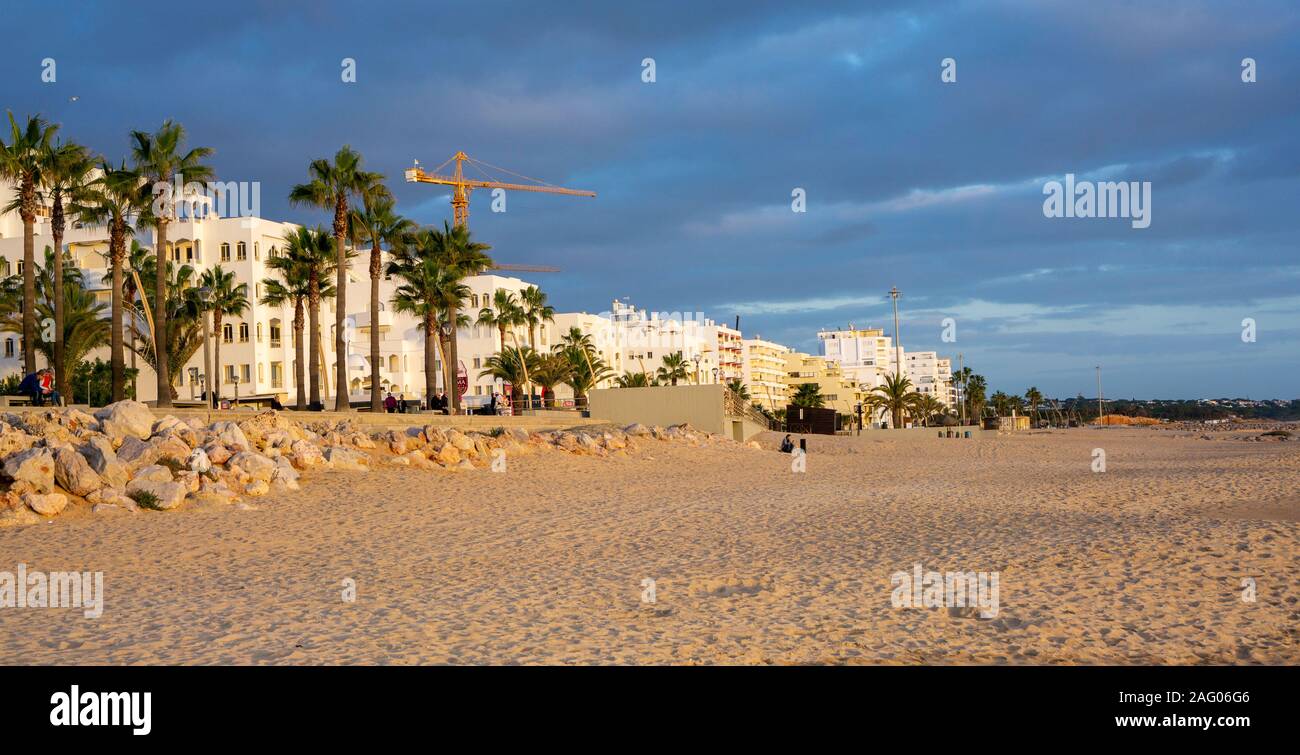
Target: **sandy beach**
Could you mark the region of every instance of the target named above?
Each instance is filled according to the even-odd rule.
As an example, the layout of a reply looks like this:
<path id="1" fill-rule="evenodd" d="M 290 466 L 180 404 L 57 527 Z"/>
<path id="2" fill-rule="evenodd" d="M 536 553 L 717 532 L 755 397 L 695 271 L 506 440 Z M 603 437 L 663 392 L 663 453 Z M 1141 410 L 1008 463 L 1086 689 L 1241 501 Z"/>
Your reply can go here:
<path id="1" fill-rule="evenodd" d="M 965 441 L 902 433 L 856 438 L 812 437 L 806 472 L 794 474 L 773 433 L 759 437 L 764 448 L 648 440 L 627 458 L 597 458 L 550 451 L 511 459 L 505 473 L 382 468 L 368 472 L 326 471 L 303 478 L 302 490 L 256 499 L 255 510 L 186 506 L 171 512 L 63 517 L 46 523 L 0 530 L 0 568 L 103 571 L 106 605 L 98 620 L 71 609 L 0 609 L 0 664 L 1295 664 L 1300 651 L 1300 444 L 1192 438 L 1160 430 L 1111 428 L 1029 432 Z M 998 572 L 1001 604 L 996 618 L 962 617 L 941 608 L 894 608 L 890 575 L 919 563 L 927 569 Z M 1107 471 L 1092 471 L 1094 448 L 1106 450 Z M 655 603 L 642 602 L 643 579 L 655 579 Z M 1256 580 L 1255 601 L 1242 600 L 1245 578 Z M 355 602 L 342 598 L 346 579 L 356 580 Z"/>

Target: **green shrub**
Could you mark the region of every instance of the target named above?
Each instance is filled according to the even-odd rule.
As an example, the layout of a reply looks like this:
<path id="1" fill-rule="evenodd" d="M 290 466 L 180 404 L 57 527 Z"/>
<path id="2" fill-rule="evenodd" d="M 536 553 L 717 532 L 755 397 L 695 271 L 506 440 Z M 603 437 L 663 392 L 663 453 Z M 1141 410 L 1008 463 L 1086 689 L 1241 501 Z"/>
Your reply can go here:
<path id="1" fill-rule="evenodd" d="M 127 495 L 133 500 L 142 508 L 153 510 L 161 510 L 159 506 L 159 498 L 154 494 L 148 491 L 138 490 Z"/>

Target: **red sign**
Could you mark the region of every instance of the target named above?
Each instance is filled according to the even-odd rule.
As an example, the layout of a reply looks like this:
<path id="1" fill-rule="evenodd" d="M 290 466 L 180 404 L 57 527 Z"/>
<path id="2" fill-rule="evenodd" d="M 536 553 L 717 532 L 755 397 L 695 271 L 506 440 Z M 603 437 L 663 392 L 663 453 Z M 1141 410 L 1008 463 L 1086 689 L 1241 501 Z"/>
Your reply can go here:
<path id="1" fill-rule="evenodd" d="M 458 361 L 457 382 L 458 397 L 463 397 L 467 391 L 468 387 L 468 377 L 466 368 L 463 361 Z"/>

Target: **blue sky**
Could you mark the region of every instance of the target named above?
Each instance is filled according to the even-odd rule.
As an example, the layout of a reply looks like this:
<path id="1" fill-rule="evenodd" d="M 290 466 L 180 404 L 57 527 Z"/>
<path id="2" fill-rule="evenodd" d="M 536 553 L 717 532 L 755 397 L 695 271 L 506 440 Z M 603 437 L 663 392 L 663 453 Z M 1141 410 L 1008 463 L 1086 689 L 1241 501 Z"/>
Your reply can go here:
<path id="1" fill-rule="evenodd" d="M 905 347 L 959 353 L 997 389 L 1019 393 L 1032 384 L 1058 397 L 1095 393 L 1093 366 L 1101 363 L 1110 397 L 1298 396 L 1300 347 L 1300 8 L 1290 2 L 761 2 L 552 3 L 487 1 L 476 3 L 224 3 L 195 13 L 60 2 L 8 4 L 9 40 L 0 50 L 0 105 L 20 115 L 41 111 L 74 138 L 117 160 L 127 153 L 127 131 L 178 118 L 197 144 L 212 146 L 221 179 L 261 182 L 265 217 L 325 223 L 323 213 L 288 206 L 284 197 L 312 160 L 349 143 L 391 181 L 401 212 L 425 224 L 450 217 L 446 192 L 400 181 L 413 158 L 433 167 L 458 150 L 520 173 L 599 193 L 595 200 L 511 193 L 505 213 L 491 213 L 488 193 L 475 193 L 470 226 L 501 261 L 556 265 L 564 272 L 536 277 L 561 310 L 605 311 L 614 296 L 659 311 L 697 311 L 796 347 L 815 351 L 817 329 L 845 325 L 893 327 L 885 291 L 899 286 Z M 1152 183 L 1152 226 L 1137 230 L 1125 219 L 1048 219 L 1043 215 L 1043 184 L 1066 175 Z M 42 59 L 56 59 L 57 83 L 40 81 Z M 341 59 L 356 60 L 357 83 L 341 82 Z M 939 340 L 946 316 L 957 320 L 957 343 Z M 940 81 L 942 59 L 956 59 L 957 82 Z M 1245 56 L 1257 60 L 1257 82 L 1240 81 Z M 807 213 L 791 212 L 791 190 L 807 192 Z M 1257 341 L 1241 341 L 1243 318 L 1257 321 Z M 655 58 L 656 82 L 642 82 L 642 59 Z"/>

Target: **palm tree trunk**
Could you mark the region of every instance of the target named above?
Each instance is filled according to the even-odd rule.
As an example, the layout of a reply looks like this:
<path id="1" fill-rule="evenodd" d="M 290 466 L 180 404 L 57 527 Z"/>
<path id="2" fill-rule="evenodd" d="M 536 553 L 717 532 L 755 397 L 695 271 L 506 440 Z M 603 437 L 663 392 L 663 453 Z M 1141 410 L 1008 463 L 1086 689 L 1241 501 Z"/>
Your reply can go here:
<path id="1" fill-rule="evenodd" d="M 22 182 L 22 360 L 23 375 L 36 372 L 36 191 L 29 178 Z"/>
<path id="2" fill-rule="evenodd" d="M 167 337 L 166 316 L 166 271 L 168 223 L 167 219 L 160 219 L 157 225 L 157 247 L 155 251 L 155 280 L 153 328 L 156 369 L 157 396 L 156 407 L 161 408 L 172 407 L 170 370 Z"/>
<path id="3" fill-rule="evenodd" d="M 337 282 L 335 324 L 336 373 L 335 384 L 335 411 L 351 411 L 348 392 L 347 359 L 344 325 L 346 314 L 346 299 L 347 265 L 345 245 L 347 209 L 346 199 L 336 203 L 334 226 L 337 260 Z"/>
<path id="4" fill-rule="evenodd" d="M 450 369 L 450 359 L 449 355 L 450 345 L 450 339 L 442 336 L 440 328 L 437 335 L 442 358 L 442 368 L 444 388 L 450 395 L 450 382 L 451 378 Z"/>
<path id="5" fill-rule="evenodd" d="M 449 352 L 447 360 L 448 366 L 447 370 L 449 375 L 447 388 L 451 398 L 451 414 L 460 414 L 461 400 L 458 382 L 459 365 L 457 344 L 458 340 L 458 330 L 456 326 L 458 314 L 458 307 L 453 303 L 448 308 L 448 321 L 453 327 L 452 334 L 449 339 Z"/>
<path id="6" fill-rule="evenodd" d="M 116 402 L 122 400 L 124 393 L 124 370 L 122 320 L 123 313 L 122 288 L 125 251 L 123 247 L 125 234 L 121 228 L 114 228 L 110 244 L 110 255 L 112 262 L 111 322 L 110 347 L 111 377 L 111 401 Z"/>
<path id="7" fill-rule="evenodd" d="M 380 302 L 380 282 L 381 252 L 379 244 L 375 243 L 372 247 L 370 262 L 370 354 L 371 376 L 371 412 L 376 413 L 383 411 L 380 383 L 380 331 L 378 322 Z M 429 350 L 427 331 L 426 333 L 426 351 Z M 426 366 L 429 360 L 426 354 Z"/>
<path id="8" fill-rule="evenodd" d="M 53 278 L 54 318 L 55 322 L 53 352 L 56 389 L 68 404 L 72 403 L 72 393 L 70 389 L 70 376 L 65 363 L 64 327 L 65 315 L 64 306 L 62 244 L 63 234 L 62 209 L 61 200 L 56 197 L 53 214 L 52 231 L 54 243 Z"/>
<path id="9" fill-rule="evenodd" d="M 295 336 L 295 372 L 296 394 L 296 410 L 301 411 L 306 411 L 306 391 L 304 349 L 303 343 L 304 315 L 302 298 L 298 297 L 295 301 L 293 325 Z"/>
<path id="10" fill-rule="evenodd" d="M 309 332 L 308 336 L 309 350 L 308 370 L 310 389 L 310 406 L 314 408 L 321 405 L 320 379 L 319 326 L 319 311 L 320 305 L 319 294 L 314 281 L 309 303 Z"/>
<path id="11" fill-rule="evenodd" d="M 424 327 L 425 395 L 425 403 L 428 407 L 430 401 L 436 394 L 436 383 L 437 379 L 436 354 L 438 331 L 435 314 L 431 312 L 424 317 Z"/>
<path id="12" fill-rule="evenodd" d="M 221 388 L 222 369 L 220 355 L 222 339 L 222 313 L 220 309 L 214 309 L 212 313 L 213 320 L 214 340 L 214 373 L 213 378 L 210 382 L 213 388 L 213 395 L 218 401 L 221 396 L 220 388 Z"/>

